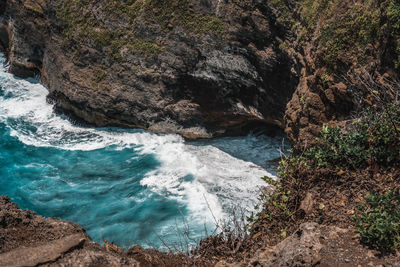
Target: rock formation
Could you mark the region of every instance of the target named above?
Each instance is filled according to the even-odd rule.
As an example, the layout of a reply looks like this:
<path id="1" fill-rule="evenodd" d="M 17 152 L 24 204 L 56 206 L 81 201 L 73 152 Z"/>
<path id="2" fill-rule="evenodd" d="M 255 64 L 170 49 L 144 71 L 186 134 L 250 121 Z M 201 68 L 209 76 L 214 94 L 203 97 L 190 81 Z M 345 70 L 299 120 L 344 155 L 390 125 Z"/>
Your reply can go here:
<path id="1" fill-rule="evenodd" d="M 246 2 L 213 0 L 193 1 L 184 0 L 164 1 L 84 1 L 8 0 L 0 8 L 3 24 L 0 31 L 0 43 L 7 52 L 10 63 L 10 71 L 22 77 L 40 73 L 42 81 L 49 89 L 51 98 L 60 110 L 86 122 L 98 126 L 116 126 L 142 128 L 161 133 L 178 133 L 187 138 L 207 138 L 215 136 L 244 134 L 257 125 L 269 124 L 284 127 L 283 118 L 285 107 L 297 85 L 296 63 L 280 46 L 290 35 L 276 19 L 276 15 L 264 1 L 256 1 L 252 4 Z"/>
<path id="2" fill-rule="evenodd" d="M 0 199 L 0 266 L 32 266 L 45 265 L 68 266 L 137 266 L 140 264 L 132 258 L 125 257 L 113 252 L 109 251 L 91 241 L 84 229 L 75 224 L 61 221 L 57 219 L 45 219 L 28 210 L 21 210 L 16 204 L 12 203 L 8 197 L 2 196 Z"/>

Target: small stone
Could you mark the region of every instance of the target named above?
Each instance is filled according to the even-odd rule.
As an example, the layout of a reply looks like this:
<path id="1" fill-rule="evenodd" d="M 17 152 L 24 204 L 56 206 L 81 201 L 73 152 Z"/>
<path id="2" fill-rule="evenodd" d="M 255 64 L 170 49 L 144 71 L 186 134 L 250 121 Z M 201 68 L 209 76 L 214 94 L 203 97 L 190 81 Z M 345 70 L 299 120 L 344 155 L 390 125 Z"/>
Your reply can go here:
<path id="1" fill-rule="evenodd" d="M 352 215 L 356 212 L 353 210 L 348 210 L 347 213 L 348 215 Z"/>
<path id="2" fill-rule="evenodd" d="M 307 214 L 309 214 L 312 210 L 314 202 L 313 200 L 313 196 L 309 191 L 306 196 L 300 204 L 300 209 L 304 211 Z"/>

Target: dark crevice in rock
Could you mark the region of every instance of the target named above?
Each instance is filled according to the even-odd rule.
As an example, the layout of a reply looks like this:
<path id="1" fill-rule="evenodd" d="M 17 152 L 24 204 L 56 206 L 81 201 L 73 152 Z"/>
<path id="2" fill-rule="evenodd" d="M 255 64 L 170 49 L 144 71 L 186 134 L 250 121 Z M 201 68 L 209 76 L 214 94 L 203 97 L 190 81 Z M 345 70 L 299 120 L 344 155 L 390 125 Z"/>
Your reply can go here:
<path id="1" fill-rule="evenodd" d="M 3 24 L 2 25 L 0 20 L 0 51 L 5 52 L 7 52 L 9 48 L 9 34 L 7 25 Z"/>
<path id="2" fill-rule="evenodd" d="M 29 66 L 22 64 L 18 64 L 20 63 L 13 62 L 11 66 L 10 64 L 10 72 L 19 77 L 23 78 L 36 77 L 39 75 L 40 75 L 40 69 L 34 66 L 34 64 L 33 64 Z"/>
<path id="3" fill-rule="evenodd" d="M 0 16 L 1 16 L 5 13 L 7 4 L 7 0 L 2 0 L 0 3 Z"/>

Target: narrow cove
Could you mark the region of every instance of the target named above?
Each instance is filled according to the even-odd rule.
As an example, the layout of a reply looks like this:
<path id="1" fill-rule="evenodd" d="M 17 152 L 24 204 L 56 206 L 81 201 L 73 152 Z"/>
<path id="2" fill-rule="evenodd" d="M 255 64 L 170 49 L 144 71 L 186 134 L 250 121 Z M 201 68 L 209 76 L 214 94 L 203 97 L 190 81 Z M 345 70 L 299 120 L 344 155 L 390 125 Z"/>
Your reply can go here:
<path id="1" fill-rule="evenodd" d="M 5 59 L 1 56 L 0 86 L 0 195 L 7 195 L 23 209 L 30 209 L 45 217 L 56 217 L 82 225 L 94 241 L 101 243 L 106 240 L 122 247 L 128 247 L 134 244 L 163 248 L 159 236 L 168 242 L 177 242 L 177 234 L 188 222 L 192 239 L 199 240 L 205 236 L 205 232 L 212 233 L 215 228 L 214 220 L 226 219 L 235 207 L 239 206 L 250 212 L 256 202 L 260 188 L 266 184 L 259 178 L 274 172 L 266 167 L 265 161 L 277 159 L 283 136 L 272 137 L 251 135 L 244 137 L 231 137 L 187 142 L 179 135 L 159 135 L 141 130 L 130 130 L 114 128 L 95 128 L 76 126 L 65 117 L 53 113 L 53 106 L 46 101 L 47 89 L 35 80 L 24 80 L 7 73 L 7 68 L 3 66 Z"/>

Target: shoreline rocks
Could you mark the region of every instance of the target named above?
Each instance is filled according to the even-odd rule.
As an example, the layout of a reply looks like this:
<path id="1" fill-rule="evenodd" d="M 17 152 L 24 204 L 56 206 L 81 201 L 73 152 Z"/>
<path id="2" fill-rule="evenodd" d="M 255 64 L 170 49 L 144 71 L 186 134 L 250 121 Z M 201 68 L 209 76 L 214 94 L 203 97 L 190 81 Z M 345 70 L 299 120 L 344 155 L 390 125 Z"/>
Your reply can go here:
<path id="1" fill-rule="evenodd" d="M 172 255 L 154 250 L 141 248 L 139 245 L 132 248 L 126 253 L 119 249 L 110 249 L 110 244 L 104 247 L 93 242 L 82 227 L 74 223 L 62 221 L 54 218 L 44 218 L 29 210 L 22 210 L 6 196 L 0 196 L 0 267 L 21 266 L 111 266 L 187 266 L 194 261 L 183 255 Z"/>

